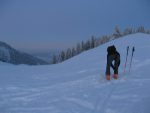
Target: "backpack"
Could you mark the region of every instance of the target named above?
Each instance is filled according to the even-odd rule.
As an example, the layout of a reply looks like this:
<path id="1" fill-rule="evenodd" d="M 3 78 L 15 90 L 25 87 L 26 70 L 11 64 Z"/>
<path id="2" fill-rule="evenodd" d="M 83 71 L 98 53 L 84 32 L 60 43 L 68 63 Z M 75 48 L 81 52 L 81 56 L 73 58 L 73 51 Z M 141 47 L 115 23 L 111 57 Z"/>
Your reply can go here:
<path id="1" fill-rule="evenodd" d="M 108 54 L 110 55 L 115 54 L 116 50 L 116 48 L 113 44 L 111 47 L 110 45 L 107 49 Z"/>

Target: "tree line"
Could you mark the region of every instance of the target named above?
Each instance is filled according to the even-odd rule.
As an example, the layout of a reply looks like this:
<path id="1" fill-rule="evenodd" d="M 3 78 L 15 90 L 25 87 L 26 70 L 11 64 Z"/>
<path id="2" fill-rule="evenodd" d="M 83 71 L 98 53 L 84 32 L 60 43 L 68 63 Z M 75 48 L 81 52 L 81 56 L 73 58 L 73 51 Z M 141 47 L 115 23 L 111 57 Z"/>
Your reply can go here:
<path id="1" fill-rule="evenodd" d="M 115 39 L 120 38 L 127 35 L 132 34 L 139 33 L 143 33 L 150 34 L 150 30 L 146 30 L 143 26 L 141 26 L 135 29 L 131 28 L 127 28 L 122 32 L 118 26 L 116 26 L 114 30 L 114 33 L 110 35 L 107 35 L 96 38 L 95 36 L 91 36 L 91 38 L 90 39 L 86 41 L 82 41 L 79 43 L 77 43 L 75 47 L 69 48 L 66 50 L 61 51 L 58 55 L 55 54 L 53 55 L 52 64 L 56 64 L 62 62 L 71 58 L 81 53 L 90 49 L 92 49 L 108 42 Z"/>
<path id="2" fill-rule="evenodd" d="M 91 39 L 88 40 L 84 42 L 83 40 L 81 43 L 77 43 L 75 47 L 69 48 L 65 51 L 64 50 L 59 53 L 61 54 L 55 55 L 54 53 L 53 57 L 52 64 L 54 64 L 62 62 L 75 56 L 83 52 L 84 51 L 86 51 L 90 49 L 95 48 L 95 43 L 96 39 L 93 35 L 91 38 Z"/>

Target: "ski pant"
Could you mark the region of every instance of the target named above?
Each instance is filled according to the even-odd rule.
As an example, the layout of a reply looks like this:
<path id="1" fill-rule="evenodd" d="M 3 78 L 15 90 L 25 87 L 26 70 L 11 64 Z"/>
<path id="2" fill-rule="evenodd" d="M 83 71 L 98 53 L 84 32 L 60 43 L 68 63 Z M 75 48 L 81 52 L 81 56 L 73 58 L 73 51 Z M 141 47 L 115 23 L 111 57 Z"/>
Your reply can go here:
<path id="1" fill-rule="evenodd" d="M 114 71 L 114 74 L 118 74 L 118 68 L 120 64 L 120 58 L 116 58 L 116 55 L 108 55 L 107 58 L 107 62 L 106 71 L 106 75 L 110 75 L 110 67 L 112 67 Z M 114 65 L 112 64 L 113 62 L 114 60 Z"/>

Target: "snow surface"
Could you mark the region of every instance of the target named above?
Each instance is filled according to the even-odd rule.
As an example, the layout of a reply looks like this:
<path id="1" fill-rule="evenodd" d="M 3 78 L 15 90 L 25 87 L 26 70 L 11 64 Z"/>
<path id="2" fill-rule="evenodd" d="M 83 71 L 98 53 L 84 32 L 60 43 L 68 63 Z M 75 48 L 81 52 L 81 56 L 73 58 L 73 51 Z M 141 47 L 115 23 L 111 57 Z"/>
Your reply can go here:
<path id="1" fill-rule="evenodd" d="M 148 74 L 150 67 L 150 55 L 149 51 L 150 47 L 150 35 L 142 34 L 133 34 L 110 42 L 92 50 L 83 53 L 75 57 L 60 64 L 53 65 L 47 66 L 31 66 L 21 65 L 17 66 L 11 65 L 0 65 L 0 113 L 150 113 L 150 75 Z M 106 56 L 106 50 L 108 46 L 113 44 L 116 46 L 121 55 L 121 64 L 119 72 L 119 79 L 117 80 L 111 79 L 111 81 L 106 81 L 105 78 Z M 130 62 L 131 51 L 131 47 L 135 45 L 135 51 L 131 73 L 128 73 L 128 67 L 125 75 L 123 72 L 124 64 L 125 60 L 126 48 L 129 44 L 130 48 L 129 60 Z M 129 67 L 129 63 L 127 66 Z"/>

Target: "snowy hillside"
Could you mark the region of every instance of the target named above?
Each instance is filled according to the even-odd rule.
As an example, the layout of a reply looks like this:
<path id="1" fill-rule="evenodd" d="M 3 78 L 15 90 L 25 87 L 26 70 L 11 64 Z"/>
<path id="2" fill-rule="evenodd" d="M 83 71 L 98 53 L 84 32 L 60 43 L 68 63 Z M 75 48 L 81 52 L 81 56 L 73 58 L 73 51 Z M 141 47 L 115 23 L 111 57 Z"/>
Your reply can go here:
<path id="1" fill-rule="evenodd" d="M 0 41 L 0 61 L 1 61 L 14 64 L 22 64 L 37 65 L 41 65 L 48 64 L 47 62 L 37 58 L 25 53 L 20 52 L 16 50 L 7 44 L 3 42 Z"/>
<path id="2" fill-rule="evenodd" d="M 150 113 L 150 75 L 148 74 L 150 65 L 150 55 L 149 51 L 150 47 L 150 35 L 142 34 L 134 34 L 115 40 L 104 45 L 89 51 L 85 52 L 80 55 L 66 61 L 60 64 L 53 65 L 47 66 L 28 66 L 22 65 L 18 66 L 8 65 L 0 65 L 0 113 Z M 114 44 L 115 44 L 117 48 L 121 55 L 121 64 L 119 72 L 119 79 L 117 80 L 111 79 L 111 81 L 106 81 L 105 78 L 106 56 L 106 50 L 108 46 Z M 123 72 L 124 64 L 125 60 L 126 48 L 128 46 L 132 47 L 135 46 L 135 53 L 131 73 L 128 73 L 128 67 L 126 75 Z M 130 52 L 129 56 L 131 56 L 131 48 Z"/>

